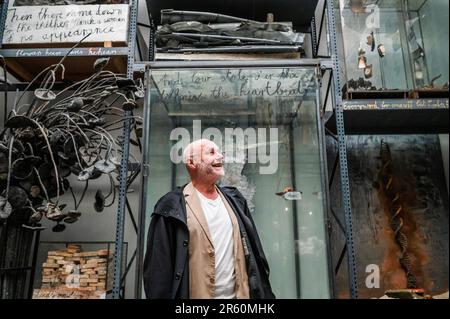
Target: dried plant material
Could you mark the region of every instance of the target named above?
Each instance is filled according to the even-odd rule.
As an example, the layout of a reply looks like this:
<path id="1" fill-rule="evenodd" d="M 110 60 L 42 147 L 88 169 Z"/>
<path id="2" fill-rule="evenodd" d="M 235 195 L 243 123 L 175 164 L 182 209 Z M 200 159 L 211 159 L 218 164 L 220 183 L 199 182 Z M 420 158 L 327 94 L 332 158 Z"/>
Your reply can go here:
<path id="1" fill-rule="evenodd" d="M 364 70 L 364 75 L 366 79 L 368 79 L 372 77 L 373 75 L 373 66 L 371 65 L 367 65 L 365 69 Z"/>
<path id="2" fill-rule="evenodd" d="M 375 41 L 374 34 L 372 31 L 371 33 L 367 38 L 367 43 L 371 48 L 372 53 L 375 49 Z"/>
<path id="3" fill-rule="evenodd" d="M 384 44 L 379 44 L 377 48 L 379 56 L 382 57 L 384 57 L 386 54 L 386 50 Z"/>

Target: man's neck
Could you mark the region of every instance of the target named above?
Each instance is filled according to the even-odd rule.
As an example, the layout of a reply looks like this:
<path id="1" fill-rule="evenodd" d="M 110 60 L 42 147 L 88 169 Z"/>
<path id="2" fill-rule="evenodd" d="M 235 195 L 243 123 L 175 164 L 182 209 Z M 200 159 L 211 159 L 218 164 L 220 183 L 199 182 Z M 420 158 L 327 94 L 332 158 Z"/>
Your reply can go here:
<path id="1" fill-rule="evenodd" d="M 216 189 L 215 184 L 211 184 L 197 183 L 193 181 L 193 186 L 204 196 L 209 199 L 214 200 L 218 197 L 219 194 L 218 193 Z"/>

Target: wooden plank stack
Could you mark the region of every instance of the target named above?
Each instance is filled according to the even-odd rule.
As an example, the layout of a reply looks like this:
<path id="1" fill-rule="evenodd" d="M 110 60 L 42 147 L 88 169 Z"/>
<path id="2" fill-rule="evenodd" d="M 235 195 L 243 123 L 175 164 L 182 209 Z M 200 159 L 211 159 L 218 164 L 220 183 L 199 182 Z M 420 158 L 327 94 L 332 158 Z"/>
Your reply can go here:
<path id="1" fill-rule="evenodd" d="M 107 286 L 107 276 L 108 272 L 107 267 L 114 256 L 105 249 L 87 252 L 82 252 L 79 245 L 69 244 L 65 250 L 52 251 L 48 251 L 47 259 L 42 266 L 42 288 L 35 290 L 33 298 L 65 298 L 74 299 L 97 298 L 106 292 Z"/>

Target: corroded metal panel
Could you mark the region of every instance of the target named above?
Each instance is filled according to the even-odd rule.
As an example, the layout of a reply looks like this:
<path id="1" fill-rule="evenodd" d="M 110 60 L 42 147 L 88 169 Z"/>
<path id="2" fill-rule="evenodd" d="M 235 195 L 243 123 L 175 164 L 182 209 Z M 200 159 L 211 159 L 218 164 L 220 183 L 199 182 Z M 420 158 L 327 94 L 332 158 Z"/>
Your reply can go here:
<path id="1" fill-rule="evenodd" d="M 405 270 L 400 263 L 401 249 L 396 239 L 395 230 L 392 224 L 392 203 L 386 191 L 386 184 L 381 177 L 382 162 L 380 156 L 380 146 L 383 139 L 389 146 L 391 152 L 394 182 L 402 205 L 402 226 L 408 242 L 408 252 L 411 259 L 412 271 L 417 281 L 417 287 L 425 289 L 427 294 L 435 295 L 448 291 L 449 259 L 448 246 L 449 242 L 448 199 L 438 135 L 405 135 L 403 136 L 348 136 L 347 145 L 352 207 L 354 222 L 354 233 L 358 273 L 358 286 L 361 298 L 382 297 L 387 289 L 401 289 L 407 287 Z M 334 265 L 337 263 L 345 240 L 337 227 L 335 219 L 332 219 L 333 225 L 330 235 L 334 244 L 332 250 Z M 336 297 L 347 297 L 345 263 L 343 263 L 336 276 Z M 336 179 L 331 190 L 332 204 L 339 218 L 340 199 L 338 182 Z M 380 269 L 379 287 L 368 288 L 373 281 L 373 264 Z M 328 142 L 329 154 L 333 152 L 333 144 Z M 367 286 L 366 279 L 370 281 Z"/>

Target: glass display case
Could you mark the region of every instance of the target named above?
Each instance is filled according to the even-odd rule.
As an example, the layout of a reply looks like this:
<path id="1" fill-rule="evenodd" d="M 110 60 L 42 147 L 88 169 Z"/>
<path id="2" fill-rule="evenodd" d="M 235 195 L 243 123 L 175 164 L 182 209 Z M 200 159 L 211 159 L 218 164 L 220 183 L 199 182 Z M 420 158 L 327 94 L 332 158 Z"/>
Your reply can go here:
<path id="1" fill-rule="evenodd" d="M 202 137 L 213 140 L 225 153 L 225 175 L 219 183 L 237 187 L 246 198 L 257 227 L 271 269 L 270 278 L 276 298 L 331 298 L 326 227 L 326 187 L 324 167 L 316 74 L 316 67 L 234 67 L 231 61 L 229 66 L 217 68 L 188 68 L 160 69 L 152 66 L 148 79 L 148 92 L 145 115 L 145 139 L 144 162 L 149 164 L 149 172 L 145 180 L 143 193 L 147 232 L 150 221 L 150 216 L 157 200 L 166 193 L 189 182 L 189 177 L 182 161 L 182 151 L 187 144 Z"/>
<path id="2" fill-rule="evenodd" d="M 358 288 L 358 298 L 408 298 L 408 289 L 416 289 L 416 293 L 441 299 L 449 290 L 449 265 L 448 188 L 446 184 L 446 160 L 442 155 L 448 146 L 442 147 L 439 136 L 430 134 L 422 135 L 403 134 L 399 135 L 346 135 L 352 211 Z M 345 262 L 339 263 L 346 238 L 337 226 L 333 224 L 330 234 L 332 245 L 332 258 L 336 266 L 335 289 L 337 298 L 348 298 L 348 275 Z M 336 181 L 330 188 L 331 207 L 338 207 L 340 201 L 341 187 Z M 330 138 L 326 152 L 332 156 L 336 151 L 334 142 Z M 343 213 L 336 209 L 337 218 L 344 219 Z"/>
<path id="3" fill-rule="evenodd" d="M 449 2 L 444 0 L 335 0 L 336 16 L 338 23 L 337 31 L 342 41 L 341 56 L 346 75 L 346 86 L 344 92 L 372 91 L 385 92 L 391 91 L 404 92 L 430 90 L 439 90 L 448 91 L 448 50 L 449 14 L 448 10 Z"/>

